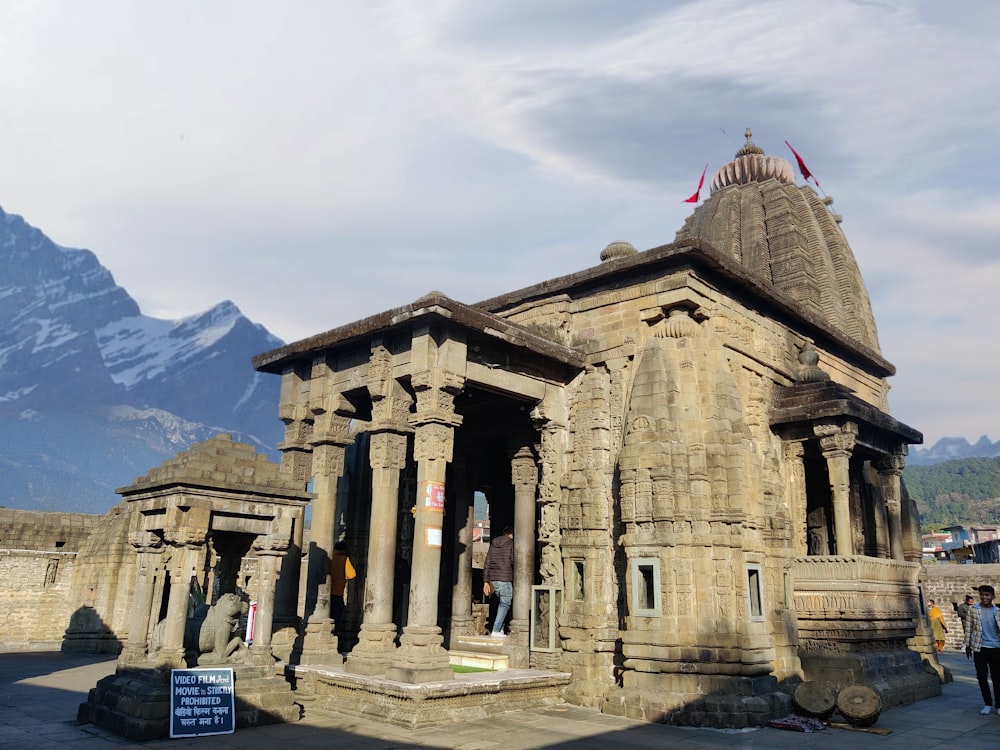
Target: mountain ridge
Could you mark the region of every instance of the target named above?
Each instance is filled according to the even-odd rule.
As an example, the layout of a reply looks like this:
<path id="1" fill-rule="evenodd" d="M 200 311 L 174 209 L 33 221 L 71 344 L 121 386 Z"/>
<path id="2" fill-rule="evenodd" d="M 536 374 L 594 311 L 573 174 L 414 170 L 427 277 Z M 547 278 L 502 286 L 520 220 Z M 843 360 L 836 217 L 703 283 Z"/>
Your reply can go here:
<path id="1" fill-rule="evenodd" d="M 194 443 L 224 431 L 278 460 L 276 447 L 284 432 L 276 410 L 281 378 L 259 374 L 251 366 L 251 357 L 285 342 L 245 317 L 234 302 L 226 299 L 207 310 L 172 321 L 147 316 L 91 250 L 60 246 L 19 216 L 0 210 L 0 506 L 32 509 L 105 513 L 118 500 L 113 491 Z"/>

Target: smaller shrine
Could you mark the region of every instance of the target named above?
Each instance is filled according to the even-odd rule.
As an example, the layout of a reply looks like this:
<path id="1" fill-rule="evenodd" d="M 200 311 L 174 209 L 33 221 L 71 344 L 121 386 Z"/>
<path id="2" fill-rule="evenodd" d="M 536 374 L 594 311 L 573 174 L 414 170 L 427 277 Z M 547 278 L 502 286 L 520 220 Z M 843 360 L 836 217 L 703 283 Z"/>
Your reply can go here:
<path id="1" fill-rule="evenodd" d="M 144 741 L 168 736 L 170 713 L 169 685 L 171 670 L 207 666 L 233 668 L 237 727 L 299 720 L 301 711 L 287 682 L 275 674 L 272 641 L 274 624 L 294 626 L 305 507 L 312 496 L 249 445 L 234 443 L 229 435 L 221 434 L 182 453 L 117 492 L 124 498 L 129 516 L 129 542 L 136 556 L 132 571 L 131 623 L 115 674 L 100 681 L 80 707 L 78 719 L 100 725 L 133 740 Z M 247 631 L 247 617 L 253 612 L 251 630 Z"/>

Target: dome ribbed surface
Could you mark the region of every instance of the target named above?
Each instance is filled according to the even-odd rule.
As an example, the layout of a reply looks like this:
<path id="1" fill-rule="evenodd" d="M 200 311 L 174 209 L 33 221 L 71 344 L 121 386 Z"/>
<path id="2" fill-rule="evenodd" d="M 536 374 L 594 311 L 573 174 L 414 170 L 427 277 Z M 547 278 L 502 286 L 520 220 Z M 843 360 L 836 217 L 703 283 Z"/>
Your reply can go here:
<path id="1" fill-rule="evenodd" d="M 602 262 L 636 254 L 638 252 L 632 244 L 624 241 L 615 241 L 608 244 L 600 254 L 600 259 Z"/>
<path id="2" fill-rule="evenodd" d="M 783 159 L 745 152 L 721 169 L 716 176 L 721 186 L 690 215 L 677 235 L 677 241 L 699 238 L 736 260 L 774 289 L 790 297 L 801 306 L 826 320 L 831 326 L 878 353 L 880 349 L 871 304 L 853 253 L 834 215 L 810 187 L 798 187 L 784 172 L 791 173 L 791 166 Z"/>

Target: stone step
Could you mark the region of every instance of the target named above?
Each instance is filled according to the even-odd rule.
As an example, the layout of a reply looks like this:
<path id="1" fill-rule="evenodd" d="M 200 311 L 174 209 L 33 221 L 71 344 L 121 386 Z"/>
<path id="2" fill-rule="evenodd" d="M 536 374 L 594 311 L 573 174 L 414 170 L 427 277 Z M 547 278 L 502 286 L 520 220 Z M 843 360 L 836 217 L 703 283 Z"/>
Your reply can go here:
<path id="1" fill-rule="evenodd" d="M 473 667 L 500 671 L 510 669 L 509 659 L 506 654 L 487 653 L 471 651 L 459 651 L 453 649 L 449 651 L 449 660 L 451 665 Z"/>

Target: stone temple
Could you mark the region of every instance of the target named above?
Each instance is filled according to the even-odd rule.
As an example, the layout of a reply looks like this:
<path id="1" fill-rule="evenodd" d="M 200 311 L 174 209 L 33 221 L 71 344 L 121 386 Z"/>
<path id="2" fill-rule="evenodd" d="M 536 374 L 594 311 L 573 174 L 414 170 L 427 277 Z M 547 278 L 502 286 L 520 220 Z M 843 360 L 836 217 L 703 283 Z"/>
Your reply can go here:
<path id="1" fill-rule="evenodd" d="M 380 713 L 392 721 L 418 704 L 446 711 L 485 703 L 468 689 L 450 690 L 453 663 L 472 654 L 538 678 L 507 704 L 552 697 L 634 719 L 714 726 L 754 726 L 789 713 L 794 687 L 810 679 L 872 686 L 887 707 L 939 694 L 942 678 L 922 608 L 919 518 L 900 481 L 908 445 L 922 442 L 920 433 L 890 417 L 886 392 L 894 367 L 882 356 L 866 286 L 830 201 L 796 183 L 790 163 L 747 142 L 713 178 L 711 196 L 690 215 L 672 243 L 640 252 L 625 241 L 609 244 L 594 267 L 469 305 L 434 291 L 408 304 L 256 356 L 254 368 L 281 377 L 282 462 L 271 489 L 226 511 L 227 490 L 198 505 L 141 482 L 123 492 L 147 518 L 131 527 L 135 546 L 178 536 L 169 519 L 180 517 L 189 543 L 199 522 L 242 550 L 301 550 L 303 559 L 270 562 L 266 578 L 276 656 L 288 664 L 297 690 L 307 687 L 335 710 Z M 479 494 L 487 499 L 491 528 L 514 527 L 515 581 L 509 636 L 501 643 L 484 637 L 480 578 L 473 559 L 473 503 Z M 349 586 L 347 611 L 333 631 L 328 558 L 343 538 L 359 575 Z M 175 584 L 168 608 L 150 583 L 131 621 L 149 632 L 149 609 L 183 609 Z M 128 663 L 141 663 L 149 646 L 141 635 L 129 634 Z M 312 513 L 307 543 L 301 530 L 303 495 Z M 189 554 L 178 583 L 205 561 Z M 179 652 L 180 624 L 172 624 L 174 663 Z M 280 498 L 277 511 L 266 506 L 267 493 Z M 252 664 L 267 663 L 256 644 Z"/>

